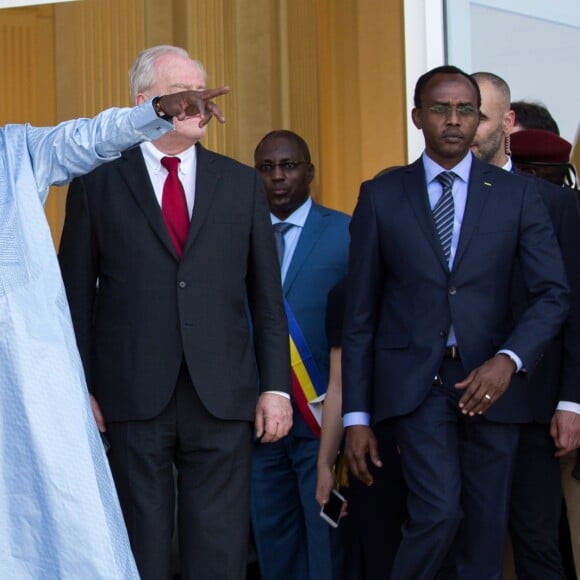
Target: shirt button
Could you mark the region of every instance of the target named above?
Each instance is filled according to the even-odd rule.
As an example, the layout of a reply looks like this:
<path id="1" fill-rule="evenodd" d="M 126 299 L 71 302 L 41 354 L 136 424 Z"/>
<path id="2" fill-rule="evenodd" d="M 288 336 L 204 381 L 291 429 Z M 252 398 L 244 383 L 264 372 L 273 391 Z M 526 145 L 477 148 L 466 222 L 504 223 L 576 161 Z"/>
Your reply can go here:
<path id="1" fill-rule="evenodd" d="M 454 295 L 455 295 L 457 291 L 456 287 L 452 286 L 450 286 L 448 290 L 449 294 Z"/>
<path id="2" fill-rule="evenodd" d="M 184 289 L 187 285 L 185 281 L 180 281 L 178 285 L 179 285 L 179 287 L 183 289 L 183 287 Z"/>

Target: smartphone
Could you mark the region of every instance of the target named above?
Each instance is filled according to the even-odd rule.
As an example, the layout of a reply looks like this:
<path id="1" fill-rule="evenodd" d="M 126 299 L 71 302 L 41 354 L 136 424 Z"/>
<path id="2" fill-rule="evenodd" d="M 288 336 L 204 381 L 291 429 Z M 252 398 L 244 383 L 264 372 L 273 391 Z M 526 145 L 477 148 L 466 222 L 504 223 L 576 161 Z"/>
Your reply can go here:
<path id="1" fill-rule="evenodd" d="M 320 512 L 320 517 L 326 521 L 331 526 L 335 528 L 338 527 L 343 507 L 346 501 L 344 497 L 337 491 L 333 489 L 330 494 L 328 502 L 323 506 Z"/>

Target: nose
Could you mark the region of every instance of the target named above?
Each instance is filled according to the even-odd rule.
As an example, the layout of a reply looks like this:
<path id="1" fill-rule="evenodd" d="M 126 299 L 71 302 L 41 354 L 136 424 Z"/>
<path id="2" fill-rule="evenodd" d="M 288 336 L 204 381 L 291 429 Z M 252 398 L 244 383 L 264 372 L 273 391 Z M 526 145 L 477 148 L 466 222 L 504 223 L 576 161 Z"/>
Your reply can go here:
<path id="1" fill-rule="evenodd" d="M 281 168 L 279 164 L 275 164 L 270 174 L 270 178 L 274 181 L 279 181 L 285 179 L 285 175 Z"/>
<path id="2" fill-rule="evenodd" d="M 447 115 L 447 124 L 450 125 L 459 125 L 460 116 L 456 108 L 457 107 L 451 107 Z"/>

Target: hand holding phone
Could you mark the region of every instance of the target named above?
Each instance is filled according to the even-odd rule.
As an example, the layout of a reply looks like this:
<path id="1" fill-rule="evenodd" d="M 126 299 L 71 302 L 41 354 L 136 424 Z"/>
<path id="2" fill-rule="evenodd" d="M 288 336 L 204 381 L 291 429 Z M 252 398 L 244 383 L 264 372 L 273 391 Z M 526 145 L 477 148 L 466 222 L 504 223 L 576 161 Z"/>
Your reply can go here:
<path id="1" fill-rule="evenodd" d="M 335 528 L 339 525 L 341 514 L 343 513 L 346 502 L 345 498 L 337 491 L 333 489 L 330 494 L 328 501 L 322 508 L 320 512 L 320 517 L 326 521 L 330 525 Z"/>

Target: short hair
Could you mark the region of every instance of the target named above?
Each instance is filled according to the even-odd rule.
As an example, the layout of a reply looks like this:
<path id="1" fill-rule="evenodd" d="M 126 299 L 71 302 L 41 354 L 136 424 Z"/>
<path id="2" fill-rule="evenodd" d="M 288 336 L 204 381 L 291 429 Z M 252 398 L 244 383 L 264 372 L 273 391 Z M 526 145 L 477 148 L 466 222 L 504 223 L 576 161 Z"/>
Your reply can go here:
<path id="1" fill-rule="evenodd" d="M 260 150 L 268 140 L 275 138 L 283 138 L 294 142 L 300 150 L 306 162 L 310 164 L 311 162 L 311 157 L 309 148 L 306 142 L 301 136 L 294 132 L 289 130 L 274 130 L 265 135 L 256 146 L 254 153 L 254 159 L 256 163 Z"/>
<path id="2" fill-rule="evenodd" d="M 511 103 L 511 108 L 515 113 L 515 123 L 525 129 L 539 129 L 551 132 L 559 136 L 560 132 L 558 125 L 548 110 L 546 106 L 538 102 L 519 100 Z"/>
<path id="3" fill-rule="evenodd" d="M 477 108 L 479 109 L 481 105 L 481 96 L 479 87 L 474 79 L 468 74 L 457 67 L 450 65 L 443 65 L 430 70 L 419 77 L 416 84 L 414 94 L 414 106 L 419 109 L 422 105 L 422 94 L 429 81 L 435 76 L 439 74 L 460 75 L 466 78 L 472 86 L 476 94 L 476 100 Z"/>
<path id="4" fill-rule="evenodd" d="M 198 61 L 191 58 L 188 52 L 184 49 L 179 47 L 168 45 L 160 45 L 143 50 L 138 56 L 132 65 L 129 71 L 129 85 L 131 97 L 133 101 L 139 93 L 145 93 L 155 84 L 157 76 L 157 71 L 156 62 L 159 57 L 167 55 L 174 55 L 190 59 L 199 69 L 205 81 L 207 77 L 206 72 L 202 64 Z"/>
<path id="5" fill-rule="evenodd" d="M 510 88 L 506 81 L 499 76 L 493 73 L 485 71 L 480 71 L 472 74 L 471 76 L 476 82 L 481 81 L 486 81 L 488 82 L 501 93 L 502 96 L 505 100 L 508 106 L 510 106 L 511 95 Z"/>

